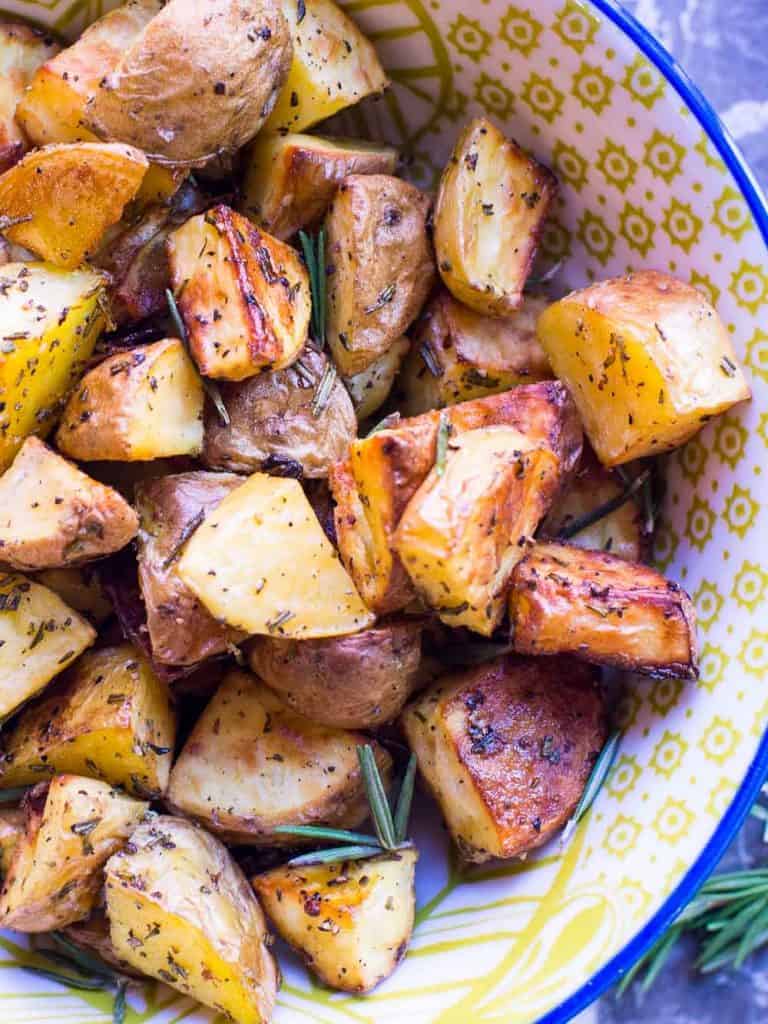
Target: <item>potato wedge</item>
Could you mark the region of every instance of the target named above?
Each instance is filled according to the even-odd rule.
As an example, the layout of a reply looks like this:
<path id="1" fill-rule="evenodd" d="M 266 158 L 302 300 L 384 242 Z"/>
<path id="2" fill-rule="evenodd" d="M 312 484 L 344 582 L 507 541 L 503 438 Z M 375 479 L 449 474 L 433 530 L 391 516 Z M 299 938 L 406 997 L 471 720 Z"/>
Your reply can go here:
<path id="1" fill-rule="evenodd" d="M 557 182 L 550 171 L 503 134 L 484 116 L 469 121 L 458 140 L 440 181 L 434 216 L 434 240 L 439 270 L 444 284 L 460 302 L 481 314 L 506 317 L 516 312 L 523 303 L 523 289 L 534 260 L 539 239 L 549 208 L 557 193 Z"/>
<path id="2" fill-rule="evenodd" d="M 394 174 L 398 156 L 394 147 L 360 140 L 303 134 L 262 132 L 250 146 L 245 156 L 246 162 L 240 210 L 278 239 L 288 240 L 302 228 L 310 227 L 322 219 L 344 177 L 354 174 Z"/>
<path id="3" fill-rule="evenodd" d="M 433 298 L 412 330 L 411 351 L 398 380 L 398 389 L 403 397 L 400 407 L 408 416 L 505 391 L 517 385 L 553 377 L 548 360 L 536 338 L 536 320 L 549 303 L 540 296 L 527 296 L 519 310 L 509 317 L 501 318 L 482 315 L 462 305 L 443 289 Z"/>
<path id="4" fill-rule="evenodd" d="M 325 220 L 326 240 L 326 265 L 329 269 L 327 292 L 327 338 L 336 363 L 344 376 L 352 376 L 363 371 L 386 352 L 403 334 L 417 315 L 428 295 L 435 278 L 433 254 L 426 230 L 426 221 L 431 205 L 430 197 L 398 178 L 380 175 L 351 175 L 343 179 Z"/>
<path id="5" fill-rule="evenodd" d="M 521 653 L 543 655 L 566 653 L 596 664 L 609 665 L 658 678 L 698 678 L 698 650 L 694 605 L 683 589 L 650 567 L 628 562 L 605 552 L 587 551 L 568 544 L 546 543 L 535 546 L 515 568 L 509 602 L 514 648 Z"/>
<path id="6" fill-rule="evenodd" d="M 0 561 L 16 570 L 29 571 L 77 565 L 115 552 L 130 542 L 138 531 L 138 516 L 117 492 L 91 479 L 33 435 L 25 440 L 11 467 L 0 478 Z"/>
<path id="7" fill-rule="evenodd" d="M 103 308 L 106 280 L 102 274 L 89 270 L 66 272 L 42 263 L 11 263 L 0 268 L 0 394 L 0 472 L 8 466 L 28 434 L 45 435 L 53 425 L 69 392 L 79 379 L 105 322 Z"/>
<path id="8" fill-rule="evenodd" d="M 18 574 L 0 573 L 0 717 L 0 722 L 40 691 L 95 641 L 96 633 L 90 623 L 65 604 L 53 591 Z"/>
<path id="9" fill-rule="evenodd" d="M 96 626 L 103 624 L 115 612 L 102 584 L 98 571 L 91 568 L 65 568 L 45 570 L 34 575 L 34 580 L 50 589 L 56 594 L 70 607 L 83 615 Z"/>
<path id="10" fill-rule="evenodd" d="M 140 797 L 156 799 L 166 790 L 170 769 L 175 736 L 175 720 L 170 705 L 168 686 L 153 671 L 148 662 L 129 643 L 94 651 L 81 658 L 64 679 L 62 686 L 24 711 L 7 739 L 0 769 L 1 788 L 32 784 L 55 772 L 72 773 L 101 779 Z"/>
<path id="11" fill-rule="evenodd" d="M 249 474 L 257 470 L 310 479 L 326 477 L 332 464 L 344 455 L 350 442 L 356 437 L 356 418 L 349 395 L 341 382 L 336 378 L 321 408 L 317 404 L 320 386 L 328 367 L 327 357 L 312 346 L 307 346 L 298 361 L 284 370 L 264 372 L 239 383 L 223 383 L 219 388 L 230 422 L 225 425 L 210 402 L 206 408 L 204 445 L 202 460 L 209 468 Z"/>
<path id="12" fill-rule="evenodd" d="M 570 388 L 592 445 L 603 465 L 612 466 L 645 456 L 653 456 L 683 444 L 714 416 L 750 397 L 750 389 L 738 364 L 725 324 L 699 290 L 662 272 L 643 271 L 593 285 L 571 294 L 548 308 L 538 320 L 538 335 L 556 373 Z"/>
<path id="13" fill-rule="evenodd" d="M 7 874 L 14 851 L 24 833 L 25 823 L 25 812 L 19 808 L 4 808 L 0 809 L 0 880 Z"/>
<path id="14" fill-rule="evenodd" d="M 0 895 L 0 925 L 24 932 L 50 932 L 87 917 L 97 902 L 103 882 L 102 866 L 126 842 L 149 808 L 149 804 L 117 792 L 104 782 L 72 775 L 64 774 L 36 787 L 25 798 L 23 805 L 25 816 L 24 832 L 16 844 Z"/>
<path id="15" fill-rule="evenodd" d="M 57 446 L 66 456 L 79 460 L 143 461 L 182 455 L 196 455 L 201 451 L 203 435 L 203 390 L 200 378 L 182 343 L 178 339 L 168 338 L 146 346 L 121 352 L 109 357 L 86 374 L 64 410 L 56 437 Z"/>
<path id="16" fill-rule="evenodd" d="M 27 140 L 15 117 L 17 105 L 37 68 L 58 52 L 59 46 L 51 36 L 21 23 L 4 22 L 0 26 L 0 173 L 4 172 L 21 158 L 28 147 Z"/>
<path id="17" fill-rule="evenodd" d="M 177 575 L 176 563 L 186 542 L 206 516 L 233 490 L 241 485 L 243 479 L 231 474 L 191 472 L 163 477 L 136 486 L 136 504 L 141 520 L 138 548 L 139 581 L 147 614 L 147 622 L 153 659 L 161 664 L 192 665 L 214 655 L 223 653 L 245 636 L 217 622 Z"/>
<path id="18" fill-rule="evenodd" d="M 264 128 L 270 132 L 300 131 L 330 117 L 339 111 L 385 89 L 389 83 L 373 46 L 344 11 L 332 0 L 309 0 L 300 6 L 292 0 L 283 0 L 282 9 L 289 24 L 293 43 L 293 55 L 288 77 Z"/>
<path id="19" fill-rule="evenodd" d="M 133 977 L 143 978 L 143 976 L 118 957 L 111 942 L 109 923 L 105 912 L 101 907 L 97 907 L 83 920 L 73 923 L 62 930 L 64 935 L 68 940 L 87 953 L 94 953 L 98 959 L 115 968 L 121 973 Z"/>
<path id="20" fill-rule="evenodd" d="M 370 628 L 349 636 L 318 640 L 293 641 L 272 637 L 258 637 L 247 652 L 251 669 L 276 693 L 284 704 L 320 724 L 349 729 L 371 729 L 395 719 L 420 680 L 422 622 L 414 617 L 377 623 Z"/>
<path id="21" fill-rule="evenodd" d="M 404 956 L 413 930 L 415 910 L 415 866 L 419 856 L 415 848 L 407 848 L 394 853 L 346 863 L 322 864 L 297 867 L 279 867 L 253 878 L 252 883 L 277 933 L 298 952 L 310 970 L 325 984 L 343 991 L 357 993 L 369 992 L 392 973 Z"/>
<path id="22" fill-rule="evenodd" d="M 250 377 L 266 368 L 281 369 L 296 361 L 307 338 L 311 308 L 309 275 L 294 249 L 254 227 L 246 218 L 223 205 L 192 218 L 170 235 L 167 244 L 172 283 L 189 338 L 191 351 L 203 375 L 237 381 Z"/>
<path id="23" fill-rule="evenodd" d="M 275 833 L 276 826 L 318 824 L 341 828 L 356 828 L 368 817 L 369 807 L 357 757 L 357 745 L 367 743 L 365 735 L 319 724 L 286 707 L 267 687 L 249 673 L 234 671 L 226 677 L 198 721 L 174 765 L 166 798 L 169 808 L 195 820 L 230 843 L 263 846 L 296 845 L 296 838 Z M 391 759 L 385 749 L 375 744 L 376 761 L 386 782 L 390 777 Z"/>
<path id="24" fill-rule="evenodd" d="M 177 564 L 179 576 L 217 619 L 250 634 L 263 634 L 302 639 L 336 636 L 356 632 L 373 624 L 374 616 L 366 609 L 318 521 L 298 482 L 255 473 L 239 488 L 226 497 L 196 530 Z"/>
<path id="25" fill-rule="evenodd" d="M 443 678 L 405 709 L 402 722 L 410 747 L 417 756 L 420 771 L 437 800 L 453 838 L 466 861 L 482 862 L 495 857 L 514 858 L 547 842 L 573 814 L 606 735 L 602 698 L 592 669 L 568 658 L 532 659 L 509 657 Z"/>
<path id="26" fill-rule="evenodd" d="M 373 362 L 364 371 L 346 378 L 344 382 L 353 402 L 357 418 L 361 422 L 368 418 L 382 406 L 388 398 L 401 365 L 409 350 L 410 343 L 407 337 L 403 336 L 392 343 L 385 353 Z"/>

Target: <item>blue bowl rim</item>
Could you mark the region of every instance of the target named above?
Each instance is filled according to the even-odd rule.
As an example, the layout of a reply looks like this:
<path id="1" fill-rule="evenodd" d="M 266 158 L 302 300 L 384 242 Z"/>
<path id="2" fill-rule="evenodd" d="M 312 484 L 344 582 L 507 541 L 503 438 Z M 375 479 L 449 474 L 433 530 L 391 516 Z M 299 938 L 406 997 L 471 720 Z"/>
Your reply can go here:
<path id="1" fill-rule="evenodd" d="M 768 729 L 766 729 L 751 765 L 727 811 L 710 839 L 682 880 L 656 913 L 627 945 L 573 994 L 539 1019 L 538 1024 L 564 1024 L 620 979 L 662 934 L 691 899 L 714 869 L 749 812 L 768 774 Z M 587 0 L 597 11 L 621 29 L 674 87 L 697 119 L 744 195 L 756 224 L 768 249 L 768 203 L 743 157 L 716 112 L 684 71 L 669 53 L 632 14 L 613 0 Z"/>

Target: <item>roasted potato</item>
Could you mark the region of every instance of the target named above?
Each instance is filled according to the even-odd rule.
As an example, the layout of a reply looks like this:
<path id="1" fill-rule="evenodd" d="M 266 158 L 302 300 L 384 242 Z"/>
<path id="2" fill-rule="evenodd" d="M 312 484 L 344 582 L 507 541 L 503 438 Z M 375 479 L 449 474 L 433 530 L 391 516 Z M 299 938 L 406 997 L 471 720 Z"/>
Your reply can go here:
<path id="1" fill-rule="evenodd" d="M 252 675 L 237 670 L 226 677 L 195 726 L 173 768 L 166 800 L 171 809 L 194 819 L 229 842 L 263 846 L 296 845 L 296 838 L 275 833 L 276 826 L 318 824 L 340 828 L 357 828 L 368 816 L 369 808 L 357 756 L 357 745 L 366 743 L 365 735 L 319 724 L 290 709 Z M 392 762 L 384 748 L 375 745 L 376 759 L 384 778 L 388 780 Z"/>
<path id="2" fill-rule="evenodd" d="M 35 783 L 47 774 L 63 772 L 98 778 L 138 796 L 155 799 L 167 788 L 175 737 L 175 720 L 170 705 L 168 687 L 153 671 L 148 663 L 129 643 L 90 652 L 79 660 L 52 694 L 44 697 L 23 712 L 7 739 L 0 769 L 0 787 L 4 788 Z"/>
<path id="3" fill-rule="evenodd" d="M 545 543 L 535 546 L 515 568 L 509 602 L 514 648 L 521 653 L 543 655 L 566 653 L 599 665 L 609 665 L 658 678 L 696 678 L 698 674 L 698 650 L 694 608 L 684 589 L 651 568 L 603 552 L 589 551 L 567 544 Z"/>
<path id="4" fill-rule="evenodd" d="M 223 498 L 242 483 L 242 478 L 230 474 L 192 472 L 166 476 L 137 486 L 136 503 L 141 523 L 138 548 L 139 579 L 144 603 L 153 659 L 163 664 L 192 665 L 211 656 L 223 653 L 244 638 L 242 634 L 217 622 L 182 581 L 176 571 L 176 563 L 188 539 L 210 511 L 217 507 Z"/>
<path id="5" fill-rule="evenodd" d="M 410 341 L 404 336 L 392 343 L 385 353 L 373 362 L 363 371 L 345 379 L 344 383 L 352 399 L 358 420 L 362 422 L 379 409 L 386 401 L 389 396 L 400 367 L 410 348 Z"/>
<path id="6" fill-rule="evenodd" d="M 393 720 L 420 681 L 422 622 L 415 617 L 379 622 L 372 627 L 352 635 L 321 640 L 289 640 L 272 637 L 258 637 L 247 652 L 251 668 L 290 708 L 321 724 L 342 728 L 372 729 Z"/>
<path id="7" fill-rule="evenodd" d="M 413 929 L 415 910 L 414 876 L 418 852 L 411 847 L 393 853 L 351 862 L 276 868 L 253 878 L 252 883 L 277 933 L 297 951 L 311 971 L 324 983 L 336 989 L 356 993 L 368 992 L 390 975 L 405 955 Z"/>
<path id="8" fill-rule="evenodd" d="M 320 387 L 329 366 L 328 358 L 312 346 L 307 346 L 298 361 L 284 370 L 264 372 L 239 383 L 222 383 L 220 392 L 230 420 L 226 425 L 210 402 L 206 408 L 204 444 L 202 460 L 209 468 L 248 474 L 258 470 L 311 479 L 326 477 L 332 464 L 344 455 L 350 442 L 356 437 L 356 417 L 349 395 L 340 381 L 336 378 L 321 408 L 317 402 Z"/>
<path id="9" fill-rule="evenodd" d="M 96 634 L 89 622 L 68 606 L 51 590 L 18 574 L 0 572 L 0 702 L 0 722 L 42 689 L 55 676 L 61 672 L 95 641 Z"/>
<path id="10" fill-rule="evenodd" d="M 662 272 L 643 271 L 593 285 L 571 294 L 548 308 L 538 320 L 538 335 L 556 373 L 571 390 L 592 446 L 603 464 L 610 467 L 644 456 L 659 454 L 684 443 L 711 418 L 750 396 L 750 389 L 740 369 L 725 325 L 699 290 Z"/>
<path id="11" fill-rule="evenodd" d="M 64 937 L 87 953 L 94 953 L 98 959 L 115 968 L 122 974 L 142 978 L 139 972 L 129 967 L 127 963 L 118 957 L 111 942 L 109 922 L 104 911 L 101 907 L 96 907 L 85 919 L 71 924 L 62 930 Z"/>
<path id="12" fill-rule="evenodd" d="M 0 808 L 0 880 L 5 876 L 9 868 L 13 853 L 24 833 L 25 821 L 25 812 L 19 808 Z"/>
<path id="13" fill-rule="evenodd" d="M 270 953 L 264 918 L 255 896 L 223 844 L 190 822 L 175 817 L 162 816 L 142 825 L 131 835 L 130 844 L 110 859 L 106 867 L 106 906 L 112 945 L 118 957 L 142 973 L 163 981 L 208 1006 L 215 1008 L 239 1024 L 268 1024 L 276 997 L 278 970 Z"/>
<path id="14" fill-rule="evenodd" d="M 426 229 L 426 222 L 431 204 L 429 197 L 408 183 L 390 176 L 378 175 L 350 175 L 343 180 L 325 220 L 326 238 L 326 265 L 329 269 L 327 292 L 327 335 L 334 358 L 344 377 L 360 373 L 383 355 L 402 335 L 417 315 L 428 295 L 435 277 L 433 256 Z"/>
<path id="15" fill-rule="evenodd" d="M 441 290 L 431 301 L 411 332 L 412 342 L 411 351 L 398 380 L 398 390 L 402 395 L 401 408 L 408 416 L 505 391 L 516 385 L 552 378 L 549 363 L 536 337 L 536 319 L 548 304 L 543 297 L 527 296 L 519 310 L 509 317 L 499 318 L 480 314 L 461 304 L 447 291 Z"/>
<path id="16" fill-rule="evenodd" d="M 0 477 L 0 561 L 14 569 L 24 571 L 59 568 L 83 563 L 119 550 L 131 541 L 138 531 L 138 516 L 117 492 L 91 479 L 33 435 L 25 440 L 11 467 Z"/>
<path id="17" fill-rule="evenodd" d="M 481 314 L 506 317 L 516 312 L 523 302 L 523 289 L 533 263 L 539 238 L 549 209 L 557 193 L 557 183 L 550 171 L 503 134 L 487 118 L 479 117 L 469 122 L 460 136 L 441 178 L 434 212 L 434 241 L 439 270 L 444 284 L 459 301 Z"/>
<path id="18" fill-rule="evenodd" d="M 217 619 L 250 634 L 263 634 L 302 639 L 336 636 L 356 632 L 372 624 L 375 617 L 367 610 L 331 546 L 298 482 L 255 473 L 219 505 L 194 532 L 177 564 L 179 576 Z"/>
<path id="19" fill-rule="evenodd" d="M 27 141 L 15 118 L 17 105 L 37 68 L 58 52 L 59 47 L 51 36 L 23 24 L 5 22 L 0 25 L 0 173 L 5 171 L 22 157 L 27 148 Z"/>
<path id="20" fill-rule="evenodd" d="M 242 211 L 278 239 L 288 240 L 300 229 L 313 225 L 322 219 L 344 176 L 355 174 L 393 174 L 397 163 L 397 152 L 393 147 L 359 140 L 299 134 L 262 132 L 252 143 L 245 156 L 246 163 L 240 207 Z"/>
<path id="21" fill-rule="evenodd" d="M 105 322 L 103 304 L 106 280 L 103 275 L 87 269 L 67 273 L 42 263 L 11 263 L 0 268 L 0 442 L 0 471 L 6 469 L 28 434 L 45 435 L 54 424 L 64 399 L 79 379 Z"/>
<path id="22" fill-rule="evenodd" d="M 291 0 L 283 0 L 282 9 L 289 24 L 293 43 L 293 55 L 288 78 L 264 127 L 271 132 L 300 131 L 373 94 L 381 93 L 389 83 L 373 46 L 344 11 L 331 0 L 308 0 L 300 5 Z"/>
<path id="23" fill-rule="evenodd" d="M 144 816 L 150 805 L 118 792 L 102 781 L 64 774 L 36 787 L 26 796 L 22 806 L 25 814 L 24 830 L 14 849 L 0 895 L 0 925 L 24 932 L 40 933 L 58 929 L 88 916 L 98 899 L 103 882 L 101 867 L 124 844 Z"/>
<path id="24" fill-rule="evenodd" d="M 453 838 L 465 859 L 476 862 L 518 856 L 547 842 L 573 814 L 606 735 L 602 701 L 592 669 L 568 658 L 528 659 L 511 656 L 443 678 L 405 709 L 402 722 L 410 747 L 417 756 L 420 771 L 439 804 Z"/>
<path id="25" fill-rule="evenodd" d="M 149 345 L 121 352 L 109 357 L 87 373 L 65 407 L 56 436 L 57 447 L 66 455 L 77 460 L 141 461 L 180 455 L 196 455 L 201 451 L 203 435 L 203 387 L 193 363 L 178 339 L 168 338 Z"/>
<path id="26" fill-rule="evenodd" d="M 45 570 L 34 575 L 34 580 L 56 593 L 70 608 L 74 609 L 83 615 L 96 626 L 103 624 L 113 613 L 114 609 L 102 585 L 99 574 L 94 568 L 71 568 Z"/>
<path id="27" fill-rule="evenodd" d="M 295 250 L 262 231 L 227 206 L 220 205 L 191 219 L 171 234 L 166 243 L 174 291 L 189 337 L 191 351 L 203 375 L 237 381 L 250 377 L 266 368 L 284 369 L 297 359 L 307 338 L 311 309 L 311 299 L 308 273 Z"/>

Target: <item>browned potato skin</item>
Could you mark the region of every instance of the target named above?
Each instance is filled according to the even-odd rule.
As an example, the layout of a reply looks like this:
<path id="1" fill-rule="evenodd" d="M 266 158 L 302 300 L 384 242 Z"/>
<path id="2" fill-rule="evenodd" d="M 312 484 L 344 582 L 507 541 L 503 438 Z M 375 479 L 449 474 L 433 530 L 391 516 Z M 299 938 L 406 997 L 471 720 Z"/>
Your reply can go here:
<path id="1" fill-rule="evenodd" d="M 24 832 L 25 812 L 19 808 L 1 808 L 0 813 L 0 879 L 6 874 L 12 858 L 13 851 Z"/>
<path id="2" fill-rule="evenodd" d="M 35 575 L 35 580 L 54 592 L 71 608 L 82 614 L 97 626 L 102 625 L 115 612 L 104 588 L 98 571 L 94 568 L 70 568 L 45 570 Z"/>
<path id="3" fill-rule="evenodd" d="M 321 724 L 350 729 L 371 729 L 395 719 L 420 680 L 422 622 L 417 619 L 404 619 L 380 623 L 357 634 L 322 640 L 295 641 L 272 637 L 258 637 L 248 652 L 250 667 L 280 698 L 287 706 Z"/>
<path id="4" fill-rule="evenodd" d="M 186 541 L 209 511 L 218 506 L 223 498 L 242 483 L 241 478 L 231 474 L 192 472 L 159 478 L 137 486 L 136 503 L 141 519 L 138 548 L 139 578 L 146 611 L 153 659 L 161 664 L 191 665 L 224 651 L 244 638 L 242 634 L 217 622 L 186 586 L 175 571 L 175 563 Z"/>
<path id="5" fill-rule="evenodd" d="M 299 361 L 284 370 L 265 372 L 238 383 L 222 382 L 219 389 L 230 419 L 226 425 L 210 402 L 206 407 L 204 444 L 202 460 L 209 468 L 247 474 L 257 471 L 299 476 L 310 479 L 326 477 L 333 463 L 344 456 L 349 444 L 356 437 L 357 427 L 355 414 L 349 395 L 340 381 L 335 380 L 325 406 L 316 417 L 312 411 L 315 394 L 328 364 L 326 356 L 309 344 L 304 350 Z"/>
<path id="6" fill-rule="evenodd" d="M 650 567 L 628 562 L 605 552 L 587 551 L 568 544 L 546 543 L 536 545 L 514 570 L 509 602 L 514 648 L 524 654 L 547 655 L 565 653 L 599 665 L 613 666 L 658 678 L 698 678 L 698 650 L 694 607 L 685 591 Z"/>
<path id="7" fill-rule="evenodd" d="M 364 370 L 377 359 L 405 332 L 424 304 L 435 278 L 434 260 L 426 229 L 426 221 L 431 205 L 430 198 L 408 183 L 386 175 L 350 175 L 343 180 L 326 218 L 326 265 L 330 268 L 327 293 L 328 310 L 327 335 L 334 358 L 343 376 L 351 376 Z"/>
<path id="8" fill-rule="evenodd" d="M 26 137 L 15 119 L 16 108 L 37 67 L 56 54 L 60 49 L 52 37 L 24 24 L 8 22 L 0 25 L 0 173 L 5 171 L 21 158 L 28 146 Z"/>
<path id="9" fill-rule="evenodd" d="M 88 917 L 81 921 L 75 922 L 63 929 L 64 935 L 84 951 L 93 953 L 103 961 L 130 977 L 145 978 L 140 973 L 132 968 L 118 956 L 111 942 L 109 924 L 106 915 L 102 909 L 96 907 Z"/>
<path id="10" fill-rule="evenodd" d="M 531 659 L 512 656 L 443 678 L 405 709 L 402 722 L 409 744 L 417 755 L 421 773 L 439 803 L 451 833 L 465 859 L 475 862 L 519 856 L 547 842 L 567 821 L 575 809 L 606 735 L 602 700 L 592 669 L 570 658 Z"/>

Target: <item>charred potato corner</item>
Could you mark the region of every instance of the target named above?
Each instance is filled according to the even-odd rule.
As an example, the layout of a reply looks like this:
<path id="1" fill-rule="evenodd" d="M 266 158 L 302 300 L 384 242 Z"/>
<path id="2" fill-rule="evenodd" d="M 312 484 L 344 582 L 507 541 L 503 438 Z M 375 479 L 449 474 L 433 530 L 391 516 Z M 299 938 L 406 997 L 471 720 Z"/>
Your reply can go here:
<path id="1" fill-rule="evenodd" d="M 409 156 L 383 141 L 329 135 L 319 123 L 389 86 L 373 45 L 333 0 L 126 0 L 65 46 L 22 25 L 0 25 L 0 927 L 55 936 L 59 956 L 84 950 L 126 979 L 156 978 L 240 1024 L 269 1024 L 281 979 L 267 925 L 297 952 L 322 985 L 363 995 L 389 976 L 406 954 L 415 920 L 418 853 L 407 828 L 416 784 L 436 801 L 462 863 L 522 857 L 561 834 L 566 843 L 605 779 L 620 738 L 609 712 L 624 672 L 695 681 L 699 645 L 691 598 L 648 563 L 660 510 L 659 454 L 675 449 L 750 392 L 718 312 L 692 286 L 646 269 L 562 295 L 537 246 L 559 187 L 542 153 L 530 154 L 485 117 L 462 129 L 433 198 L 406 180 Z"/>

